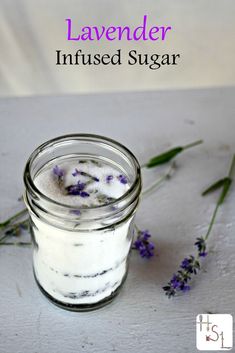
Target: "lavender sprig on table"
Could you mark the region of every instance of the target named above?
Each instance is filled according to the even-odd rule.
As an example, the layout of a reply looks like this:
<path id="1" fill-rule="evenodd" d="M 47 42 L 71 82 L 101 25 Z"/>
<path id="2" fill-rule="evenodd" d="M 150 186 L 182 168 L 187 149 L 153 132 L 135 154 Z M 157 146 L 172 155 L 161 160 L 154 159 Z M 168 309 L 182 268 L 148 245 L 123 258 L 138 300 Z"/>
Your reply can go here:
<path id="1" fill-rule="evenodd" d="M 220 188 L 222 188 L 221 192 L 218 199 L 210 222 L 208 228 L 206 235 L 203 237 L 198 237 L 194 244 L 197 249 L 197 253 L 196 256 L 191 255 L 185 258 L 182 262 L 178 271 L 173 276 L 166 286 L 162 287 L 165 293 L 169 298 L 176 295 L 178 291 L 179 292 L 185 292 L 191 289 L 189 283 L 192 279 L 193 275 L 197 275 L 201 267 L 200 260 L 207 256 L 207 242 L 216 218 L 217 213 L 220 207 L 223 203 L 232 183 L 232 177 L 233 171 L 235 167 L 235 156 L 234 154 L 232 161 L 229 172 L 227 177 L 221 179 L 212 185 L 202 193 L 202 196 L 206 195 L 211 192 Z"/>
<path id="2" fill-rule="evenodd" d="M 15 245 L 26 246 L 31 245 L 31 242 L 22 242 L 17 240 L 17 241 L 12 242 L 8 242 L 6 241 L 10 238 L 19 238 L 23 232 L 24 231 L 28 231 L 29 229 L 29 218 L 27 218 L 11 225 L 7 224 L 9 225 L 5 226 L 3 235 L 0 238 L 0 246 L 5 245 Z M 20 214 L 25 216 L 27 213 L 25 209 L 18 213 L 18 215 Z"/>
<path id="3" fill-rule="evenodd" d="M 6 239 L 11 236 L 20 236 L 25 226 L 29 227 L 29 219 L 27 218 L 16 223 L 16 221 L 25 217 L 28 213 L 27 209 L 25 208 L 0 224 L 0 229 L 3 233 L 3 235 L 0 239 L 0 245 L 17 245 L 21 246 L 30 245 L 30 242 L 6 242 Z M 202 143 L 204 141 L 200 140 L 185 146 L 174 148 L 152 158 L 145 164 L 141 167 L 152 168 L 161 164 L 169 162 L 172 159 L 178 154 L 189 148 L 196 146 Z M 136 240 L 133 247 L 134 249 L 139 251 L 140 255 L 148 258 L 152 256 L 154 250 L 154 246 L 152 242 L 149 242 L 150 234 L 146 231 L 141 231 L 139 230 L 136 235 Z M 82 197 L 87 197 L 90 195 L 84 189 L 89 184 L 89 180 L 86 184 L 78 180 L 77 184 L 67 187 L 67 193 L 71 195 L 78 195 Z M 171 177 L 172 170 L 176 167 L 172 164 L 169 171 L 141 193 L 144 195 L 153 190 L 163 182 Z M 56 165 L 52 170 L 54 177 L 58 180 L 59 185 L 63 185 L 63 180 L 65 173 L 63 169 Z M 89 174 L 90 173 L 81 172 L 77 168 L 72 174 L 74 177 L 80 175 L 88 177 L 92 182 L 99 182 L 98 178 Z M 125 175 L 120 174 L 118 177 L 119 182 L 125 184 L 128 182 Z M 113 175 L 106 175 L 106 183 L 112 182 L 114 178 Z M 71 211 L 78 216 L 82 213 L 78 210 Z M 79 164 L 85 164 L 86 160 L 79 160 Z M 99 197 L 103 199 L 106 195 L 99 195 Z M 91 161 L 99 166 L 99 162 Z M 107 199 L 109 202 L 113 200 Z M 19 200 L 22 201 L 22 196 Z"/>
<path id="4" fill-rule="evenodd" d="M 151 235 L 148 230 L 143 230 L 145 231 L 140 230 L 135 224 L 136 235 L 136 239 L 133 244 L 133 249 L 138 250 L 141 257 L 149 259 L 150 257 L 154 256 L 154 252 L 155 246 L 153 242 L 149 240 L 151 236 Z"/>
<path id="5" fill-rule="evenodd" d="M 18 212 L 6 220 L 4 222 L 0 223 L 0 230 L 5 228 L 16 220 L 26 215 L 28 211 L 25 207 L 24 209 Z"/>

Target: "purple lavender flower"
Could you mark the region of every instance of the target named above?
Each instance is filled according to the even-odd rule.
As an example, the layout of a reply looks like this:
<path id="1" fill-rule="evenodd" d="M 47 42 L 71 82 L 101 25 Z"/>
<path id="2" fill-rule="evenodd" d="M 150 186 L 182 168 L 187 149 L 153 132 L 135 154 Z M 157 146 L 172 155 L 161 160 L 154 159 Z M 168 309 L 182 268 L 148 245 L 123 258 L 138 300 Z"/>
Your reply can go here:
<path id="1" fill-rule="evenodd" d="M 196 242 L 194 244 L 198 249 L 198 255 L 201 257 L 205 257 L 207 255 L 206 248 L 206 243 L 204 238 L 202 237 L 198 237 Z"/>
<path id="2" fill-rule="evenodd" d="M 91 195 L 85 191 L 84 190 L 86 186 L 86 184 L 81 182 L 80 180 L 76 183 L 78 184 L 68 186 L 66 189 L 67 189 L 68 195 L 79 196 L 84 197 L 82 198 L 88 197 Z"/>
<path id="3" fill-rule="evenodd" d="M 181 291 L 185 292 L 184 293 L 190 290 L 191 287 L 188 285 L 187 285 L 184 283 L 181 288 Z"/>
<path id="4" fill-rule="evenodd" d="M 81 191 L 80 194 L 81 197 L 85 198 L 90 196 L 90 194 L 84 191 Z"/>
<path id="5" fill-rule="evenodd" d="M 118 179 L 122 184 L 127 184 L 128 182 L 127 177 L 124 175 L 120 175 L 119 174 Z"/>
<path id="6" fill-rule="evenodd" d="M 151 236 L 151 235 L 148 230 L 144 230 L 146 231 L 141 231 L 141 234 L 143 238 L 143 240 L 147 241 Z"/>
<path id="7" fill-rule="evenodd" d="M 177 274 L 173 274 L 172 278 L 171 279 L 166 286 L 162 287 L 165 292 L 165 293 L 169 298 L 173 296 L 178 292 L 180 292 L 180 291 L 184 293 L 190 290 L 190 285 L 189 287 L 188 283 L 191 279 L 192 274 L 196 275 L 198 272 L 200 268 L 200 264 L 198 260 L 192 255 L 190 255 L 190 256 L 184 259 L 181 263 L 180 268 L 182 268 L 178 270 Z"/>
<path id="8" fill-rule="evenodd" d="M 187 269 L 190 263 L 188 259 L 186 257 L 182 262 L 180 267 L 184 269 Z"/>
<path id="9" fill-rule="evenodd" d="M 107 176 L 106 177 L 106 183 L 110 183 L 111 180 L 113 180 L 113 175 L 109 175 Z"/>
<path id="10" fill-rule="evenodd" d="M 70 213 L 75 215 L 80 216 L 81 215 L 81 211 L 77 209 L 75 210 L 71 210 Z"/>
<path id="11" fill-rule="evenodd" d="M 175 295 L 177 291 L 180 291 L 185 292 L 191 289 L 190 288 L 190 287 L 184 279 L 179 275 L 174 274 L 168 285 L 163 287 L 165 293 L 169 298 Z"/>
<path id="12" fill-rule="evenodd" d="M 194 273 L 195 269 L 194 268 L 194 263 L 195 259 L 194 256 L 191 255 L 190 257 L 184 259 L 182 262 L 180 267 L 189 273 Z"/>
<path id="13" fill-rule="evenodd" d="M 73 196 L 79 195 L 80 195 L 80 194 L 84 189 L 86 185 L 80 181 L 78 181 L 76 185 L 73 185 L 69 186 L 66 188 L 69 195 L 75 195 Z"/>
<path id="14" fill-rule="evenodd" d="M 170 281 L 171 284 L 174 289 L 178 288 L 180 286 L 181 282 L 179 276 L 178 277 L 175 273 Z"/>
<path id="15" fill-rule="evenodd" d="M 208 253 L 204 251 L 205 252 L 200 252 L 199 256 L 202 257 L 206 257 Z"/>
<path id="16" fill-rule="evenodd" d="M 200 269 L 200 265 L 199 260 L 200 257 L 204 257 L 207 255 L 206 248 L 206 242 L 205 238 L 201 237 L 200 237 L 196 239 L 197 241 L 193 244 L 197 247 L 198 253 L 196 257 L 192 255 L 191 255 L 182 260 L 180 267 L 180 271 L 179 269 L 176 275 L 175 273 L 169 283 L 167 285 L 162 288 L 165 292 L 165 293 L 169 298 L 175 295 L 178 291 L 185 292 L 189 290 L 190 290 L 190 285 L 189 287 L 188 283 L 191 279 L 192 275 L 196 275 Z"/>
<path id="17" fill-rule="evenodd" d="M 62 169 L 57 165 L 53 168 L 53 174 L 59 178 L 57 179 L 62 179 L 64 175 L 64 170 Z"/>
<path id="18" fill-rule="evenodd" d="M 75 176 L 73 177 L 80 175 L 80 173 L 76 167 L 75 170 L 72 174 L 72 176 Z"/>
<path id="19" fill-rule="evenodd" d="M 145 258 L 149 258 L 153 256 L 154 254 L 154 247 L 155 249 L 154 243 L 149 241 L 149 239 L 151 236 L 151 235 L 146 229 L 145 231 L 137 230 L 137 238 L 135 242 L 134 243 L 133 248 L 139 251 L 141 257 Z"/>

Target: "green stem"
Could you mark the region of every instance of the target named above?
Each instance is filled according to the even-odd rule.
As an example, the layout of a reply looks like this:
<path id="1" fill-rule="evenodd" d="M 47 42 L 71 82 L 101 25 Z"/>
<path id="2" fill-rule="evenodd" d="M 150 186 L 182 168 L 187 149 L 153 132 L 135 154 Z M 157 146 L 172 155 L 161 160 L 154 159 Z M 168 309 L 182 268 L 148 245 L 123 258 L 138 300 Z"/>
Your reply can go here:
<path id="1" fill-rule="evenodd" d="M 155 182 L 147 188 L 142 192 L 142 197 L 144 196 L 157 187 L 163 183 L 161 182 L 163 182 L 171 177 L 171 174 L 174 168 L 174 164 L 173 162 L 168 171 L 168 172 L 161 177 Z"/>
<path id="2" fill-rule="evenodd" d="M 0 243 L 0 246 L 14 246 L 12 245 L 17 246 L 30 246 L 33 244 L 30 242 L 6 242 L 4 243 Z"/>
<path id="3" fill-rule="evenodd" d="M 235 155 L 234 153 L 231 165 L 229 171 L 228 177 L 231 178 L 232 176 L 235 165 Z"/>
<path id="4" fill-rule="evenodd" d="M 138 234 L 139 230 L 139 229 L 137 225 L 135 224 L 134 223 L 134 225 L 135 228 Z"/>
<path id="5" fill-rule="evenodd" d="M 136 241 L 138 238 L 138 234 L 140 231 L 140 230 L 136 224 L 134 222 L 135 233 L 134 234 L 134 238 L 131 249 L 133 250 L 137 250 L 137 249 L 133 244 L 135 239 Z"/>
<path id="6" fill-rule="evenodd" d="M 215 221 L 216 216 L 220 206 L 221 206 L 224 200 L 232 181 L 232 179 L 231 179 L 235 166 L 235 155 L 233 155 L 233 157 L 230 168 L 229 167 L 228 179 L 230 179 L 230 184 L 229 182 L 227 189 L 223 188 L 221 192 L 217 201 L 216 206 L 213 213 L 208 229 L 204 239 L 207 240 L 209 236 Z"/>
<path id="7" fill-rule="evenodd" d="M 183 146 L 183 150 L 185 150 L 193 147 L 203 143 L 203 140 L 198 140 L 194 142 L 187 145 Z"/>
<path id="8" fill-rule="evenodd" d="M 168 162 L 172 159 L 174 158 L 180 153 L 185 150 L 196 146 L 203 143 L 203 140 L 198 140 L 194 142 L 184 146 L 180 146 L 173 148 L 154 157 L 149 160 L 148 162 L 141 165 L 141 168 L 150 168 L 158 166 Z"/>
<path id="9" fill-rule="evenodd" d="M 15 230 L 16 233 L 18 228 L 19 230 L 20 226 L 24 226 L 28 225 L 29 220 L 28 218 L 23 221 L 16 223 L 15 224 L 6 226 L 4 230 L 4 234 L 0 239 L 0 245 L 2 244 L 7 237 L 13 236 L 17 236 L 19 234 L 13 234 Z"/>
<path id="10" fill-rule="evenodd" d="M 8 225 L 13 221 L 18 218 L 22 216 L 26 213 L 27 213 L 27 208 L 24 209 L 18 212 L 6 220 L 4 222 L 0 223 L 0 228 L 6 227 Z"/>
<path id="11" fill-rule="evenodd" d="M 4 236 L 0 238 L 0 246 L 2 242 L 2 241 L 8 237 L 9 236 L 11 236 L 9 234 L 5 234 Z"/>
<path id="12" fill-rule="evenodd" d="M 219 208 L 220 204 L 217 203 L 217 204 L 214 210 L 209 226 L 206 234 L 204 239 L 207 240 L 209 236 L 211 231 L 214 224 L 215 219 Z"/>

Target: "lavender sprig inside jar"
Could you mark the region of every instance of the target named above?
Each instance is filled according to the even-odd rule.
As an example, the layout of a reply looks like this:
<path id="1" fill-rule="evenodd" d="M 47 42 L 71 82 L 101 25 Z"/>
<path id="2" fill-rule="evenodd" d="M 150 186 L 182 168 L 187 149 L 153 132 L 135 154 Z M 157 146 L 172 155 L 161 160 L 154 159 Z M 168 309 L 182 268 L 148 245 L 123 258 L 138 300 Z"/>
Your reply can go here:
<path id="1" fill-rule="evenodd" d="M 42 292 L 51 300 L 58 305 L 71 310 L 90 310 L 101 306 L 109 302 L 119 291 L 126 277 L 128 268 L 128 258 L 133 238 L 133 221 L 141 189 L 140 167 L 136 159 L 128 149 L 114 141 L 100 136 L 83 134 L 64 136 L 47 142 L 34 151 L 26 166 L 24 178 L 26 187 L 25 200 L 30 213 L 34 246 L 33 262 L 35 278 Z"/>

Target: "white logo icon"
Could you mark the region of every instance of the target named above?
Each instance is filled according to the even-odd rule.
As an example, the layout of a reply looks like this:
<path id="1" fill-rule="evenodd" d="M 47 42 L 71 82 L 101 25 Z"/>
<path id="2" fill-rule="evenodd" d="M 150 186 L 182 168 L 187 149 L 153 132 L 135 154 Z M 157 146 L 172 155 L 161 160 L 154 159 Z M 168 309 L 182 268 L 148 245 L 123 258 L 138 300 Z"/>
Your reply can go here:
<path id="1" fill-rule="evenodd" d="M 231 350 L 233 346 L 233 319 L 232 315 L 228 314 L 198 314 L 196 320 L 196 342 L 198 350 Z"/>

